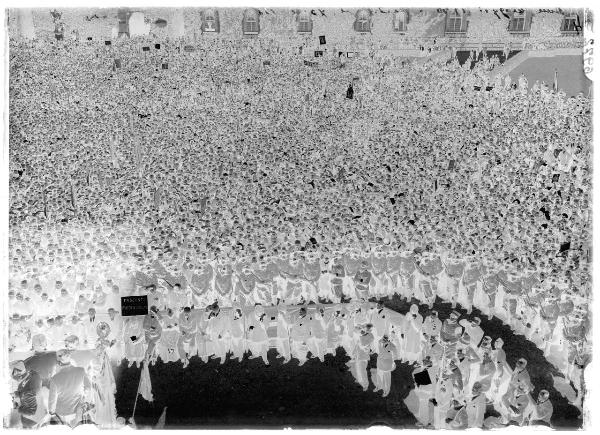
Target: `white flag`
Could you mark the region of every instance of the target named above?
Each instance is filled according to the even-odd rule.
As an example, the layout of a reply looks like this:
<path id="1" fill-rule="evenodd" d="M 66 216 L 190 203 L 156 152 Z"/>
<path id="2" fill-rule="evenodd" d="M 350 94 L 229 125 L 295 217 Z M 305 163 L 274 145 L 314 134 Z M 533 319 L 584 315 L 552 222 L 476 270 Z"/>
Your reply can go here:
<path id="1" fill-rule="evenodd" d="M 140 385 L 139 394 L 141 394 L 143 398 L 149 402 L 153 402 L 152 388 L 150 376 L 148 367 L 147 362 L 144 362 L 142 368 Z"/>

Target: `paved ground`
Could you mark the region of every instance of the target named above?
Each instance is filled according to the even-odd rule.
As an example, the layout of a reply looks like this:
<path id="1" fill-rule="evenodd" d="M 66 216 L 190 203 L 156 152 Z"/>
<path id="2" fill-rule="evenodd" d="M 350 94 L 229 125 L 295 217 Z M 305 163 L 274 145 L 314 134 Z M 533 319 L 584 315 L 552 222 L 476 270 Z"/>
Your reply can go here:
<path id="1" fill-rule="evenodd" d="M 558 79 L 559 89 L 563 90 L 567 96 L 575 96 L 582 91 L 587 98 L 590 87 L 592 83 L 585 75 L 583 68 L 583 56 L 570 56 L 563 55 L 547 58 L 532 58 L 528 59 L 511 71 L 510 75 L 512 79 L 513 83 L 518 83 L 518 79 L 523 72 L 528 80 L 529 88 L 533 85 L 537 79 L 540 83 L 544 80 L 551 89 L 554 82 L 554 74 L 555 68 L 558 72 Z"/>
<path id="2" fill-rule="evenodd" d="M 335 357 L 327 356 L 325 364 L 313 359 L 300 368 L 295 360 L 283 366 L 273 350 L 269 354 L 270 366 L 265 366 L 260 359 L 245 360 L 241 363 L 228 361 L 222 365 L 214 361 L 203 363 L 196 358 L 192 359 L 188 368 L 182 369 L 181 363 L 159 364 L 150 368 L 155 401 L 151 404 L 140 398 L 137 405 L 136 422 L 142 426 L 155 424 L 164 407 L 168 406 L 166 428 L 201 427 L 229 428 L 244 427 L 367 427 L 379 423 L 397 428 L 413 427 L 416 421 L 402 401 L 413 387 L 412 367 L 400 363 L 392 376 L 392 391 L 386 399 L 371 390 L 364 392 L 355 382 L 345 365 L 349 358 L 340 349 Z M 537 387 L 535 394 L 544 387 L 550 391 L 554 409 L 553 425 L 562 428 L 581 427 L 577 409 L 566 402 L 552 387 L 551 373 L 557 373 L 545 360 L 541 351 L 522 337 L 515 336 L 497 320 L 488 321 L 482 318 L 482 326 L 487 335 L 503 338 L 509 364 L 513 365 L 520 356 L 528 357 L 532 381 Z M 118 387 L 116 399 L 118 415 L 128 418 L 131 414 L 141 370 L 120 365 L 116 371 Z M 409 304 L 396 297 L 385 301 L 387 307 L 403 313 L 408 312 Z M 450 305 L 438 301 L 435 307 L 445 319 L 451 310 Z M 374 357 L 369 367 L 376 365 Z M 421 306 L 422 314 L 428 309 Z"/>

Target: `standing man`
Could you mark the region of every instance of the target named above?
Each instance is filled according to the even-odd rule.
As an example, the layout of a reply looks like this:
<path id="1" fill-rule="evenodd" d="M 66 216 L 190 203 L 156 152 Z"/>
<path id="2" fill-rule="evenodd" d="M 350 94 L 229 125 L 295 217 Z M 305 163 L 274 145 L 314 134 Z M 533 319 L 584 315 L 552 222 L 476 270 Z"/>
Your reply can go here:
<path id="1" fill-rule="evenodd" d="M 63 349 L 57 352 L 58 368 L 57 372 L 50 380 L 48 411 L 51 416 L 56 416 L 63 422 L 73 427 L 81 421 L 86 400 L 90 393 L 91 383 L 83 367 L 76 367 L 71 364 L 71 359 L 69 351 Z"/>
<path id="2" fill-rule="evenodd" d="M 379 342 L 377 360 L 377 365 L 376 369 L 371 369 L 371 379 L 375 387 L 374 391 L 382 391 L 384 398 L 389 394 L 391 387 L 391 373 L 396 368 L 394 360 L 399 358 L 398 354 L 398 350 L 395 345 L 391 343 L 387 335 L 384 335 Z"/>
<path id="3" fill-rule="evenodd" d="M 11 378 L 19 384 L 13 394 L 13 402 L 15 411 L 20 417 L 20 422 L 23 428 L 31 428 L 38 424 L 46 414 L 46 410 L 41 397 L 42 380 L 39 374 L 33 370 L 27 369 L 23 361 L 18 361 L 13 364 Z"/>

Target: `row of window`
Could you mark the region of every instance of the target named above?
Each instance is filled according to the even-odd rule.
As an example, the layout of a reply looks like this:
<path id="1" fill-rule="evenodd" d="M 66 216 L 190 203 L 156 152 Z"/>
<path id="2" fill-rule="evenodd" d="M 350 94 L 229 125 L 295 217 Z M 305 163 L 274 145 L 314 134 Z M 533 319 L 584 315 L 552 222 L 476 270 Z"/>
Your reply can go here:
<path id="1" fill-rule="evenodd" d="M 458 35 L 467 33 L 469 12 L 455 10 L 447 12 L 446 20 L 445 33 L 449 35 Z M 516 12 L 508 13 L 509 22 L 508 31 L 512 33 L 528 33 L 531 27 L 532 13 L 528 11 Z M 242 22 L 242 30 L 245 35 L 257 35 L 260 31 L 260 15 L 257 9 L 248 9 L 244 11 Z M 201 27 L 203 32 L 219 32 L 220 28 L 218 11 L 214 9 L 206 9 L 201 14 Z M 353 28 L 358 33 L 371 33 L 372 21 L 372 12 L 367 9 L 361 9 L 356 12 Z M 582 21 L 580 14 L 565 14 L 561 26 L 561 31 L 567 34 L 581 31 Z M 409 13 L 407 9 L 394 12 L 392 22 L 392 31 L 399 33 L 406 33 L 409 20 Z M 299 11 L 296 15 L 297 32 L 302 33 L 312 33 L 313 21 L 309 11 Z"/>
<path id="2" fill-rule="evenodd" d="M 530 32 L 533 15 L 528 11 L 516 11 L 506 14 L 509 19 L 508 32 L 516 34 L 526 34 Z M 466 34 L 468 26 L 468 12 L 461 12 L 456 10 L 447 12 L 445 33 L 450 35 L 457 34 Z M 582 25 L 583 21 L 581 15 L 577 13 L 568 13 L 563 15 L 560 31 L 564 34 L 568 34 L 577 33 L 582 31 Z"/>
<path id="3" fill-rule="evenodd" d="M 255 9 L 248 9 L 244 11 L 242 22 L 242 30 L 245 35 L 257 35 L 260 31 L 260 13 Z M 218 33 L 220 30 L 220 24 L 218 11 L 214 9 L 208 9 L 201 12 L 201 28 L 203 32 L 211 32 Z M 367 33 L 371 31 L 371 18 L 372 14 L 369 10 L 361 9 L 356 12 L 354 26 L 354 30 L 361 33 Z M 309 11 L 299 11 L 296 15 L 297 32 L 302 33 L 312 33 L 313 21 Z M 393 30 L 399 32 L 404 32 L 407 30 L 408 18 L 408 11 L 402 10 L 394 13 L 393 18 Z"/>

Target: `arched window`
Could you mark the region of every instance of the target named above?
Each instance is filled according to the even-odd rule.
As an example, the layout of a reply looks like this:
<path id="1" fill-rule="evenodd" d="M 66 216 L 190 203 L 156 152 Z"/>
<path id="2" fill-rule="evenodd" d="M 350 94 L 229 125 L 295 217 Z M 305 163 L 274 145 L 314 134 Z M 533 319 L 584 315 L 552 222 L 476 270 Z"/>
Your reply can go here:
<path id="1" fill-rule="evenodd" d="M 243 35 L 256 35 L 260 32 L 259 14 L 256 9 L 247 9 L 244 13 L 242 25 L 243 29 Z"/>
<path id="2" fill-rule="evenodd" d="M 393 18 L 393 30 L 396 32 L 406 32 L 407 30 L 408 18 L 408 12 L 405 10 L 402 10 L 395 12 Z"/>
<path id="3" fill-rule="evenodd" d="M 446 24 L 446 28 L 445 33 L 450 34 L 463 34 L 467 32 L 468 22 L 466 14 L 461 10 L 454 9 L 447 12 Z"/>
<path id="4" fill-rule="evenodd" d="M 208 9 L 203 12 L 202 27 L 202 32 L 211 32 L 218 33 L 220 29 L 220 25 L 218 12 L 214 9 Z"/>
<path id="5" fill-rule="evenodd" d="M 311 17 L 308 11 L 300 11 L 297 15 L 297 31 L 300 33 L 312 33 L 313 23 Z"/>
<path id="6" fill-rule="evenodd" d="M 354 25 L 354 31 L 362 33 L 371 33 L 371 14 L 370 10 L 366 9 L 361 9 L 357 11 L 355 20 Z"/>

